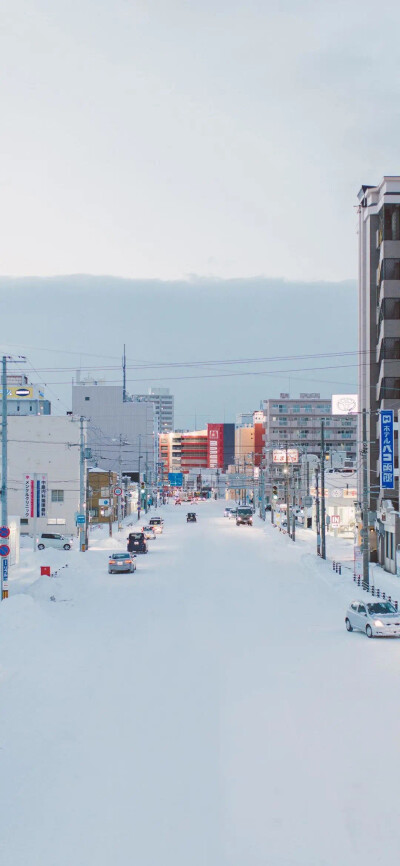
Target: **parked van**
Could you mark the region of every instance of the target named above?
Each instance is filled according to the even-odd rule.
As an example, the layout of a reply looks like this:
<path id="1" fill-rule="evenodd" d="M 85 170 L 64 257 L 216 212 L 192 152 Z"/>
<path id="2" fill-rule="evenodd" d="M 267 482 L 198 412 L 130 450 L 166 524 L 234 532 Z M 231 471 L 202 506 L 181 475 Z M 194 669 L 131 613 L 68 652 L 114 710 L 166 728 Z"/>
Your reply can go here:
<path id="1" fill-rule="evenodd" d="M 72 546 L 71 539 L 67 537 L 60 534 L 52 533 L 42 533 L 38 539 L 38 549 L 41 550 L 45 549 L 46 547 L 50 547 L 67 550 L 70 550 L 71 546 Z"/>

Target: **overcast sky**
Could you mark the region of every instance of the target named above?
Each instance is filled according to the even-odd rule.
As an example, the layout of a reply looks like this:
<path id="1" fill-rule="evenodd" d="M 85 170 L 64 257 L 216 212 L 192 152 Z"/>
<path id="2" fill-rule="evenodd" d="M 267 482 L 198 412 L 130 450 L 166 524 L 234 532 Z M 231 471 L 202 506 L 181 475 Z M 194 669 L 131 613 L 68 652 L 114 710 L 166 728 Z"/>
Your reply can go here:
<path id="1" fill-rule="evenodd" d="M 23 368 L 31 381 L 43 384 L 55 414 L 62 414 L 71 407 L 71 382 L 78 369 L 85 375 L 122 385 L 121 357 L 125 341 L 127 356 L 127 383 L 130 394 L 145 393 L 151 385 L 170 388 L 175 397 L 175 421 L 178 428 L 204 427 L 208 421 L 234 421 L 236 413 L 257 410 L 263 398 L 278 396 L 282 390 L 298 397 L 299 392 L 354 393 L 357 381 L 356 328 L 357 293 L 355 283 L 285 283 L 276 279 L 218 280 L 207 279 L 182 282 L 137 281 L 102 277 L 61 277 L 57 278 L 0 278 L 0 317 L 2 324 L 2 349 L 14 355 L 26 354 L 29 362 Z M 227 360 L 244 359 L 233 364 Z"/>
<path id="2" fill-rule="evenodd" d="M 120 0 L 3 0 L 0 33 L 1 95 L 0 183 L 1 197 L 0 249 L 2 274 L 105 273 L 130 277 L 183 278 L 189 274 L 221 277 L 262 275 L 300 280 L 342 280 L 356 277 L 357 243 L 354 206 L 360 183 L 377 183 L 383 174 L 398 173 L 400 138 L 398 52 L 400 4 L 373 0 L 315 0 Z"/>

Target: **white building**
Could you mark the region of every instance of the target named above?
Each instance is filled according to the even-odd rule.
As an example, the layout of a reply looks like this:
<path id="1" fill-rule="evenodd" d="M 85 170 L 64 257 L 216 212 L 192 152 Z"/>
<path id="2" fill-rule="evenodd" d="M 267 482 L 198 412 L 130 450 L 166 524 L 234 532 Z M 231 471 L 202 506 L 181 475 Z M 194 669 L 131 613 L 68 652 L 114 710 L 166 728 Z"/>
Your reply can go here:
<path id="1" fill-rule="evenodd" d="M 36 504 L 40 513 L 37 519 L 37 533 L 48 531 L 49 527 L 57 527 L 55 531 L 70 533 L 75 532 L 75 517 L 79 507 L 80 477 L 80 421 L 71 417 L 59 417 L 48 415 L 35 415 L 37 416 L 8 417 L 8 512 L 20 518 L 22 532 L 31 534 L 33 530 L 33 510 Z"/>
<path id="2" fill-rule="evenodd" d="M 72 406 L 74 415 L 86 417 L 88 426 L 87 433 L 87 443 L 92 452 L 93 458 L 99 468 L 118 472 L 122 469 L 122 474 L 131 476 L 140 472 L 142 476 L 147 472 L 149 482 L 155 477 L 158 454 L 158 431 L 155 407 L 152 402 L 145 402 L 133 397 L 128 397 L 123 401 L 123 387 L 104 384 L 95 384 L 92 379 L 72 386 Z"/>

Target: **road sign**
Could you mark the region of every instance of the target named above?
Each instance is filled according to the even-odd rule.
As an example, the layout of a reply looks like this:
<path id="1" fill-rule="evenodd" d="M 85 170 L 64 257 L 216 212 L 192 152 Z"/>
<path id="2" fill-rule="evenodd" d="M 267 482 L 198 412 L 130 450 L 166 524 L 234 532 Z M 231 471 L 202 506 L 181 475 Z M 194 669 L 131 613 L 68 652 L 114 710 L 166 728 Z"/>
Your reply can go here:
<path id="1" fill-rule="evenodd" d="M 305 496 L 304 501 L 304 507 L 308 508 L 312 507 L 313 501 L 312 496 Z"/>
<path id="2" fill-rule="evenodd" d="M 183 485 L 183 473 L 181 472 L 171 472 L 169 473 L 168 474 L 168 481 L 170 486 L 173 487 L 182 487 Z"/>
<path id="3" fill-rule="evenodd" d="M 4 527 L 0 527 L 0 538 L 8 538 L 10 535 L 10 530 L 8 527 L 2 526 Z"/>
<path id="4" fill-rule="evenodd" d="M 76 523 L 77 525 L 81 525 L 85 524 L 86 520 L 85 514 L 77 514 L 76 517 Z"/>
<path id="5" fill-rule="evenodd" d="M 4 558 L 2 561 L 2 571 L 3 583 L 6 583 L 8 580 L 8 567 L 9 563 L 8 562 L 8 558 Z"/>
<path id="6" fill-rule="evenodd" d="M 118 486 L 114 488 L 114 495 L 119 496 L 121 496 L 123 491 L 121 487 Z"/>
<path id="7" fill-rule="evenodd" d="M 4 544 L 3 544 L 1 545 L 0 546 L 0 556 L 5 557 L 7 557 L 10 553 L 10 549 L 8 545 Z"/>
<path id="8" fill-rule="evenodd" d="M 331 526 L 334 527 L 339 527 L 340 525 L 340 515 L 332 515 L 331 518 Z"/>
<path id="9" fill-rule="evenodd" d="M 99 506 L 104 506 L 106 507 L 110 505 L 110 499 L 108 498 L 103 498 L 99 499 Z"/>

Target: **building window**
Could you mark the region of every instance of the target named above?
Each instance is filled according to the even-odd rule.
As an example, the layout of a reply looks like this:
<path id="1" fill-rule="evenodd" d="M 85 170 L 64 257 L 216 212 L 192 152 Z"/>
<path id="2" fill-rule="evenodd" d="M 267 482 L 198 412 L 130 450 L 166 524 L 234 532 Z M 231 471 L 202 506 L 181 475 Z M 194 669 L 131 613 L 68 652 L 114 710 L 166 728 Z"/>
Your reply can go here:
<path id="1" fill-rule="evenodd" d="M 85 401 L 89 401 L 90 399 L 90 397 L 89 396 L 85 396 Z"/>
<path id="2" fill-rule="evenodd" d="M 64 525 L 66 524 L 66 520 L 62 518 L 48 518 L 47 523 L 49 525 Z"/>
<path id="3" fill-rule="evenodd" d="M 58 502 L 64 502 L 64 490 L 54 489 L 51 492 L 51 500 L 53 503 Z"/>
<path id="4" fill-rule="evenodd" d="M 20 525 L 23 526 L 27 526 L 29 522 L 27 518 L 20 518 Z"/>

